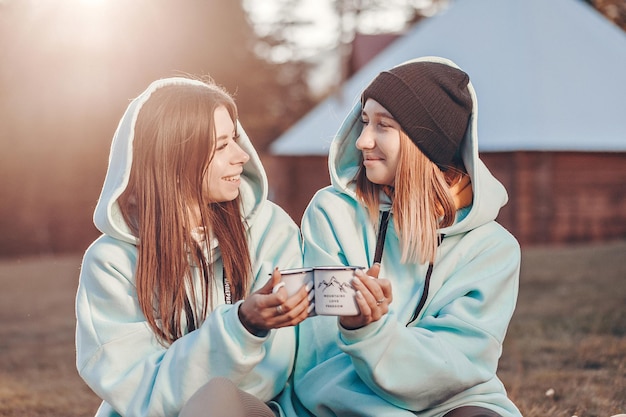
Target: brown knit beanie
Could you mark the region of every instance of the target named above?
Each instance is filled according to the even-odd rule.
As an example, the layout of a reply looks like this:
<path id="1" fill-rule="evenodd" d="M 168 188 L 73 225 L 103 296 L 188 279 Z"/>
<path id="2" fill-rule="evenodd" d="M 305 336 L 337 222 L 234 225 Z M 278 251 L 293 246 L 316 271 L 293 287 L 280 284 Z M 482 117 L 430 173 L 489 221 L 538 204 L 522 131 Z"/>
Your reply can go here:
<path id="1" fill-rule="evenodd" d="M 363 92 L 361 99 L 363 106 L 368 98 L 372 98 L 387 109 L 411 139 L 430 160 L 442 167 L 449 166 L 459 148 L 466 131 L 472 108 L 472 101 L 468 88 L 469 77 L 465 72 L 445 64 L 433 62 L 410 62 L 380 73 Z"/>

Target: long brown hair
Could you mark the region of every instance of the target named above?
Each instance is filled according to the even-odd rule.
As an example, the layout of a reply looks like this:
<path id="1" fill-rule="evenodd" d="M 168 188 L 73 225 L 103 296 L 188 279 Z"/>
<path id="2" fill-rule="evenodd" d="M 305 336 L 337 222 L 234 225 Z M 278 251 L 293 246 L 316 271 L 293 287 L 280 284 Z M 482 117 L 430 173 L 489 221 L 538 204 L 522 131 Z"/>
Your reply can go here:
<path id="1" fill-rule="evenodd" d="M 388 195 L 392 200 L 392 209 L 394 216 L 394 226 L 399 236 L 402 250 L 401 262 L 433 262 L 435 257 L 438 244 L 438 229 L 452 225 L 455 219 L 456 207 L 449 186 L 466 174 L 460 157 L 456 158 L 453 165 L 444 171 L 429 159 L 410 139 L 404 131 L 400 130 L 400 157 L 396 171 L 394 187 L 372 183 L 367 179 L 366 171 L 362 164 L 356 176 L 356 189 L 357 195 L 366 207 L 373 222 L 377 221 L 379 213 L 380 192 Z"/>
<path id="2" fill-rule="evenodd" d="M 224 267 L 224 274 L 231 286 L 233 302 L 247 296 L 251 267 L 245 223 L 242 217 L 240 198 L 228 202 L 210 203 L 203 191 L 204 178 L 215 151 L 216 136 L 213 116 L 216 108 L 225 106 L 233 121 L 237 121 L 237 109 L 231 96 L 213 83 L 206 86 L 196 85 L 168 85 L 155 90 L 139 112 L 135 127 L 132 164 L 128 185 L 118 201 L 124 219 L 138 239 L 138 252 L 136 282 L 139 303 L 150 326 L 164 345 L 170 344 L 187 332 L 198 328 L 211 308 L 215 283 L 212 263 L 220 254 L 211 254 L 211 237 L 217 240 Z M 190 221 L 190 207 L 200 207 L 200 229 Z M 194 272 L 200 275 L 200 286 L 194 285 Z"/>

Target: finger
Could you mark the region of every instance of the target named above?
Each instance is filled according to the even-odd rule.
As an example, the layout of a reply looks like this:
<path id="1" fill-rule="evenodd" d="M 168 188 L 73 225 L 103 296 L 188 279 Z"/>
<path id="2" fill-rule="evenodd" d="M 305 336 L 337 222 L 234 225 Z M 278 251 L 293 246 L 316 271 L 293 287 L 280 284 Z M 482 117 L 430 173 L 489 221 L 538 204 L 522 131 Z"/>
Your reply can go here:
<path id="1" fill-rule="evenodd" d="M 281 316 L 285 314 L 286 314 L 286 312 L 283 304 L 279 304 L 275 309 L 276 309 L 276 314 L 277 316 Z"/>
<path id="2" fill-rule="evenodd" d="M 311 301 L 316 293 L 313 291 L 314 283 L 312 282 L 308 282 L 303 288 L 304 291 L 309 301 Z"/>
<path id="3" fill-rule="evenodd" d="M 379 279 L 370 277 L 363 272 L 359 271 L 355 274 L 360 284 L 367 289 L 365 292 L 364 288 L 359 287 L 364 296 L 368 303 L 373 301 L 373 303 L 370 303 L 371 306 L 380 305 L 380 300 L 383 300 L 385 297 L 384 293 L 379 283 Z"/>
<path id="4" fill-rule="evenodd" d="M 314 295 L 313 291 L 310 291 L 311 286 L 308 284 L 303 286 L 294 294 L 285 300 L 282 304 L 282 309 L 285 311 L 295 311 L 295 314 L 298 314 L 302 311 L 307 309 Z"/>
<path id="5" fill-rule="evenodd" d="M 365 275 L 361 276 L 357 276 L 353 281 L 353 285 L 356 291 L 355 298 L 359 307 L 361 315 L 365 316 L 369 316 L 371 313 L 377 306 L 376 300 L 378 300 L 377 296 L 373 294 L 371 290 L 365 283 L 365 281 L 374 281 L 375 279 L 370 278 Z M 361 299 L 367 308 L 360 304 Z"/>
<path id="6" fill-rule="evenodd" d="M 273 271 L 271 279 L 273 286 L 276 286 L 281 280 L 281 273 L 278 267 L 275 267 Z"/>
<path id="7" fill-rule="evenodd" d="M 380 271 L 381 266 L 379 262 L 375 263 L 367 270 L 366 274 L 375 278 L 378 278 Z"/>
<path id="8" fill-rule="evenodd" d="M 365 295 L 361 290 L 357 290 L 355 294 L 355 298 L 360 311 L 360 315 L 364 317 L 371 317 L 372 309 L 370 303 L 373 297 Z M 370 301 L 367 299 L 370 298 Z"/>
<path id="9" fill-rule="evenodd" d="M 312 285 L 308 284 L 304 285 L 300 288 L 292 295 L 288 295 L 286 285 L 282 280 L 278 285 L 274 287 L 273 293 L 278 295 L 280 299 L 280 304 L 289 309 L 293 308 L 300 303 L 304 302 L 307 303 L 312 299 L 314 295 L 314 291 L 311 291 Z"/>
<path id="10" fill-rule="evenodd" d="M 282 276 L 278 267 L 275 267 L 273 271 L 270 279 L 267 283 L 271 285 L 271 294 L 278 294 L 278 299 L 281 304 L 287 298 L 286 289 L 282 291 L 278 291 L 285 286 L 285 282 L 281 281 Z"/>
<path id="11" fill-rule="evenodd" d="M 281 281 L 276 285 L 273 286 L 272 292 L 273 294 L 277 293 L 280 289 L 281 288 L 285 287 L 285 283 Z"/>
<path id="12" fill-rule="evenodd" d="M 308 314 L 305 312 L 295 317 L 283 319 L 282 316 L 277 318 L 276 321 L 271 327 L 275 329 L 279 328 L 295 326 L 303 321 L 308 318 Z"/>
<path id="13" fill-rule="evenodd" d="M 339 322 L 341 326 L 347 329 L 352 330 L 360 328 L 370 323 L 371 321 L 371 311 L 370 307 L 361 292 L 358 289 L 355 294 L 355 300 L 360 311 L 359 315 L 355 316 L 339 316 Z"/>
<path id="14" fill-rule="evenodd" d="M 271 294 L 274 286 L 275 284 L 274 282 L 276 273 L 278 268 L 276 268 L 273 272 L 271 276 L 265 284 L 259 290 L 255 291 L 255 293 L 264 294 Z M 279 271 L 278 274 L 280 274 Z"/>
<path id="15" fill-rule="evenodd" d="M 274 318 L 275 321 L 273 327 L 277 328 L 296 325 L 308 317 L 310 313 L 310 305 L 306 291 L 301 292 L 289 298 L 285 303 L 281 304 L 276 307 L 276 315 Z"/>
<path id="16" fill-rule="evenodd" d="M 379 296 L 373 295 L 376 294 L 370 291 L 368 296 L 366 292 L 362 291 L 358 291 L 357 296 L 357 303 L 359 306 L 362 318 L 362 324 L 365 325 L 378 320 L 389 311 L 387 299 L 383 295 Z M 359 298 L 363 298 L 364 304 L 359 303 Z M 374 279 L 367 278 L 371 281 L 378 281 Z"/>
<path id="17" fill-rule="evenodd" d="M 258 315 L 267 318 L 276 316 L 276 308 L 287 300 L 287 294 L 283 284 L 279 283 L 272 291 L 271 282 L 271 278 L 266 285 L 258 291 L 254 293 L 243 302 L 253 302 Z M 264 289 L 269 289 L 269 293 L 264 293 Z"/>
<path id="18" fill-rule="evenodd" d="M 385 279 L 379 279 L 378 282 L 382 290 L 383 294 L 389 304 L 393 299 L 393 295 L 391 283 L 389 280 Z"/>

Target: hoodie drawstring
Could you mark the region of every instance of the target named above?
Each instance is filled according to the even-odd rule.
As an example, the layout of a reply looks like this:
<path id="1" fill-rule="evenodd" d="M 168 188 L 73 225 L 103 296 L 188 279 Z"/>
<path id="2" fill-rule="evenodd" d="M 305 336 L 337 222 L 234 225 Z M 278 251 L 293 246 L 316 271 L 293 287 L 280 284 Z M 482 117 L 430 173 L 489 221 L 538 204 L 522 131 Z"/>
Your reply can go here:
<path id="1" fill-rule="evenodd" d="M 375 253 L 374 258 L 374 263 L 380 263 L 382 256 L 387 229 L 389 218 L 389 211 L 383 211 L 381 219 L 379 225 L 377 241 Z"/>
<path id="2" fill-rule="evenodd" d="M 383 211 L 379 225 L 376 248 L 374 258 L 374 263 L 379 263 L 381 262 L 389 219 L 389 211 Z M 430 262 L 428 268 L 425 279 L 424 288 L 423 292 L 416 308 L 406 326 L 409 326 L 412 322 L 416 320 L 425 304 L 428 295 L 431 275 L 432 275 L 433 266 L 433 262 Z M 438 247 L 441 243 L 446 235 L 440 234 L 438 240 Z"/>

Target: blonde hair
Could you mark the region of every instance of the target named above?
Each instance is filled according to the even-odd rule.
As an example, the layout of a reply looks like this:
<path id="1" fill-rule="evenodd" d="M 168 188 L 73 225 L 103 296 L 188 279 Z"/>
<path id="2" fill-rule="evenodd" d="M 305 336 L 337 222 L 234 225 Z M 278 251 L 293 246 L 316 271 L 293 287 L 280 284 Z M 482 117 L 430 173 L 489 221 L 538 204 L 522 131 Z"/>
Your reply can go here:
<path id="1" fill-rule="evenodd" d="M 438 229 L 449 226 L 455 221 L 456 209 L 453 197 L 449 189 L 451 184 L 465 174 L 462 163 L 458 157 L 454 167 L 448 167 L 445 172 L 425 155 L 419 149 L 401 129 L 400 132 L 400 155 L 393 187 L 375 184 L 367 179 L 366 171 L 362 164 L 356 177 L 357 195 L 366 207 L 373 222 L 377 222 L 379 213 L 380 192 L 391 197 L 394 226 L 400 239 L 401 263 L 418 263 L 434 262 L 439 240 Z"/>
<path id="2" fill-rule="evenodd" d="M 170 344 L 187 332 L 198 328 L 208 313 L 215 284 L 212 261 L 202 248 L 210 248 L 209 235 L 217 239 L 224 266 L 224 276 L 230 284 L 234 301 L 241 299 L 248 293 L 251 267 L 246 230 L 242 217 L 240 199 L 219 203 L 211 203 L 203 191 L 204 178 L 215 151 L 216 136 L 214 121 L 215 108 L 225 106 L 233 121 L 237 121 L 237 109 L 231 96 L 213 83 L 207 86 L 189 85 L 167 85 L 153 92 L 138 114 L 133 145 L 133 158 L 128 186 L 118 200 L 124 218 L 139 242 L 136 276 L 136 283 L 139 303 L 148 323 L 162 344 Z M 189 207 L 199 207 L 202 236 L 200 242 L 192 235 L 197 225 L 190 222 Z M 193 285 L 194 269 L 201 275 L 200 289 Z"/>

